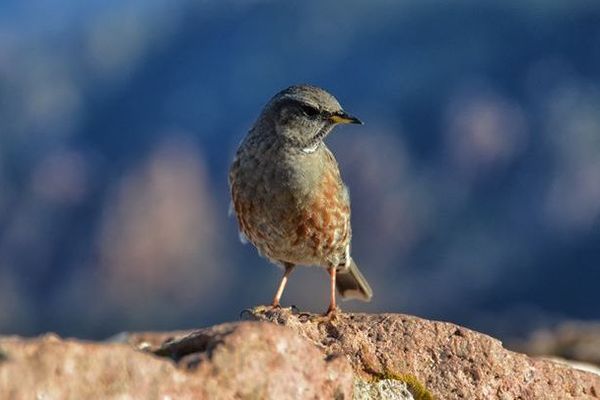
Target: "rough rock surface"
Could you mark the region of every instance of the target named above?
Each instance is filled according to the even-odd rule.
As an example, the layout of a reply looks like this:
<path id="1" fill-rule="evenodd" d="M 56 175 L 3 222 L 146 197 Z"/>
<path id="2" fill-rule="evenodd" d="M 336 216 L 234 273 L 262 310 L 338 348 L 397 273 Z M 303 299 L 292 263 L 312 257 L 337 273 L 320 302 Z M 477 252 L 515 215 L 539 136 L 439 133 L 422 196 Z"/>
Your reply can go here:
<path id="1" fill-rule="evenodd" d="M 130 345 L 115 343 L 94 343 L 61 339 L 51 336 L 27 340 L 14 337 L 0 338 L 0 399 L 38 399 L 42 400 L 87 399 L 272 399 L 316 398 L 351 399 L 353 389 L 352 369 L 343 357 L 326 357 L 313 345 L 290 330 L 267 323 L 240 322 L 242 323 L 221 325 L 194 333 L 187 338 L 194 352 L 171 354 L 177 361 L 138 350 Z"/>
<path id="2" fill-rule="evenodd" d="M 533 358 L 504 349 L 501 342 L 485 335 L 448 323 L 424 320 L 413 316 L 397 314 L 340 314 L 334 319 L 295 313 L 288 309 L 272 310 L 264 308 L 252 310 L 247 313 L 248 318 L 271 321 L 291 328 L 317 345 L 327 354 L 345 354 L 352 364 L 356 374 L 364 379 L 395 377 L 408 382 L 416 398 L 427 398 L 428 394 L 441 399 L 600 399 L 600 377 L 550 360 Z"/>
<path id="3" fill-rule="evenodd" d="M 415 398 L 413 394 L 410 390 L 407 383 L 393 379 L 383 379 L 372 382 L 356 379 L 354 389 L 354 400 L 371 400 L 375 399 L 396 400 L 414 400 Z"/>
<path id="4" fill-rule="evenodd" d="M 0 338 L 0 399 L 78 399 L 91 398 L 114 399 L 350 399 L 384 398 L 389 399 L 600 399 L 600 377 L 548 360 L 536 359 L 504 349 L 498 340 L 449 323 L 436 322 L 398 314 L 339 314 L 331 318 L 293 312 L 287 309 L 256 308 L 245 313 L 247 321 L 225 324 L 189 332 L 124 334 L 111 338 L 110 342 L 96 343 L 61 339 L 55 336 L 26 339 L 11 337 Z"/>

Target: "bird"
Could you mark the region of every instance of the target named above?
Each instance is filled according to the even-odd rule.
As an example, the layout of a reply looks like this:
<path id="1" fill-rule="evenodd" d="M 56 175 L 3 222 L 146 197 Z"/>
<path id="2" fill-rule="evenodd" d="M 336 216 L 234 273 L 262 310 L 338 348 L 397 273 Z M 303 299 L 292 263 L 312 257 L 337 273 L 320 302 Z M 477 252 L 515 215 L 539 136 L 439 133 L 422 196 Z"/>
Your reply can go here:
<path id="1" fill-rule="evenodd" d="M 350 250 L 352 234 L 350 216 L 350 199 L 348 189 L 342 180 L 337 160 L 324 141 L 338 124 L 363 124 L 359 119 L 345 112 L 336 98 L 323 89 L 312 85 L 293 85 L 275 94 L 267 103 L 238 148 L 229 171 L 229 183 L 232 205 L 238 223 L 241 239 L 252 243 L 261 255 L 284 270 L 271 305 L 279 308 L 282 295 L 292 271 L 297 265 L 322 267 L 328 271 L 330 283 L 329 305 L 325 316 L 336 312 L 336 288 L 342 297 L 370 301 L 372 297 L 372 289 L 352 258 Z"/>

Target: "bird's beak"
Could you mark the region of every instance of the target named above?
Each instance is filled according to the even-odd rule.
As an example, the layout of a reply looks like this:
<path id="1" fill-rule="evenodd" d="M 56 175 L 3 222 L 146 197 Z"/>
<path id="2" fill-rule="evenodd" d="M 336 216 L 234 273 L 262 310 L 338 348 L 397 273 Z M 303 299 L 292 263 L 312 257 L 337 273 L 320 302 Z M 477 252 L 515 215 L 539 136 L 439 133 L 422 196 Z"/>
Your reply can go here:
<path id="1" fill-rule="evenodd" d="M 337 124 L 363 124 L 363 122 L 357 118 L 346 113 L 342 111 L 341 111 L 330 116 L 329 120 L 334 123 Z"/>

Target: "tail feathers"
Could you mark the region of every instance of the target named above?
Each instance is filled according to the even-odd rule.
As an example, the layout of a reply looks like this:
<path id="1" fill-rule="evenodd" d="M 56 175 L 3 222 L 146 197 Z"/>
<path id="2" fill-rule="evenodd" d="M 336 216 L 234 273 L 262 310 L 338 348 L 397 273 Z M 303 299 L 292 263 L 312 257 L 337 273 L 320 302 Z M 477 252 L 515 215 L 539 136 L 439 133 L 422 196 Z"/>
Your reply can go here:
<path id="1" fill-rule="evenodd" d="M 373 293 L 371 288 L 354 261 L 353 259 L 350 265 L 347 269 L 339 270 L 336 275 L 336 288 L 343 298 L 350 299 L 358 299 L 367 302 L 371 300 Z"/>

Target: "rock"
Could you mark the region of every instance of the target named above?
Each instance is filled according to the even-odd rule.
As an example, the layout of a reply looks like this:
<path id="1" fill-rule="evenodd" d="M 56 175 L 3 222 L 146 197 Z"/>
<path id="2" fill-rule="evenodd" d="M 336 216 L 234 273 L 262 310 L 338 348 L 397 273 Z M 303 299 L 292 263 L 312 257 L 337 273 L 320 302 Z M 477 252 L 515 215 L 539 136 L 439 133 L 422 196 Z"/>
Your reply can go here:
<path id="1" fill-rule="evenodd" d="M 0 399 L 77 399 L 92 398 L 115 399 L 351 399 L 463 399 L 598 399 L 600 392 L 600 377 L 553 361 L 533 358 L 504 349 L 499 341 L 482 334 L 448 323 L 430 321 L 400 314 L 338 314 L 331 318 L 262 307 L 247 311 L 246 321 L 224 324 L 189 332 L 120 334 L 101 344 L 50 336 L 31 339 L 12 337 L 0 338 Z"/>
<path id="2" fill-rule="evenodd" d="M 0 362 L 0 399 L 162 399 L 264 399 L 311 398 L 350 399 L 352 394 L 353 376 L 349 363 L 343 357 L 327 357 L 312 344 L 288 329 L 271 324 L 254 322 L 242 322 L 235 324 L 225 324 L 186 335 L 187 350 L 180 347 L 178 354 L 171 354 L 177 361 L 137 350 L 130 345 L 117 343 L 95 343 L 49 337 L 26 339 L 14 337 L 0 339 L 0 351 L 3 356 Z"/>
<path id="3" fill-rule="evenodd" d="M 365 381 L 361 379 L 356 379 L 354 387 L 354 400 L 372 400 L 376 399 L 395 400 L 414 400 L 415 398 L 406 383 L 398 380 L 390 379 L 383 379 L 372 382 Z"/>
<path id="4" fill-rule="evenodd" d="M 288 309 L 273 310 L 266 308 L 258 308 L 248 313 L 248 318 L 274 322 L 292 329 L 315 344 L 327 354 L 345 354 L 350 361 L 357 376 L 366 381 L 391 378 L 405 382 L 415 398 L 464 399 L 587 399 L 600 398 L 600 377 L 547 359 L 536 359 L 504 349 L 501 342 L 490 337 L 450 323 L 430 321 L 411 316 L 398 314 L 338 314 L 334 320 L 307 314 L 296 314 Z"/>

